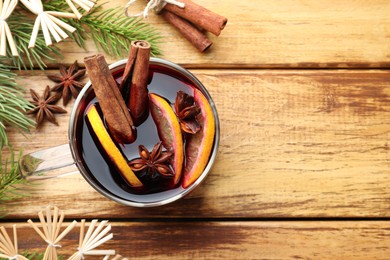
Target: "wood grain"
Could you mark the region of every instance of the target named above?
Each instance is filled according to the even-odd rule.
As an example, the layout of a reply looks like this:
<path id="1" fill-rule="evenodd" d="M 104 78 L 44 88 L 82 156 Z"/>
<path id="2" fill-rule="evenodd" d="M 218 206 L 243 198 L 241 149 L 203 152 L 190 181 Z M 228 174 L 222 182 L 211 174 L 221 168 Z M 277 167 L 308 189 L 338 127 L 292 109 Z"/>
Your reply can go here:
<path id="1" fill-rule="evenodd" d="M 390 236 L 390 224 L 384 221 L 330 222 L 261 222 L 257 221 L 245 222 L 215 222 L 151 222 L 141 223 L 137 222 L 117 223 L 112 223 L 114 239 L 99 248 L 104 249 L 115 249 L 117 253 L 132 259 L 303 259 L 387 259 L 390 252 L 390 243 L 386 238 Z M 45 244 L 27 224 L 18 224 L 19 249 L 40 252 L 44 252 Z M 58 249 L 59 255 L 68 256 L 76 251 L 79 231 L 76 227 L 61 243 L 62 247 Z M 12 224 L 4 223 L 8 231 Z M 88 257 L 88 259 L 102 259 L 97 257 Z"/>
<path id="2" fill-rule="evenodd" d="M 219 114 L 221 131 L 220 146 L 216 162 L 208 177 L 200 187 L 184 199 L 163 207 L 142 209 L 123 206 L 109 200 L 95 191 L 79 174 L 38 182 L 26 188 L 31 196 L 1 205 L 10 213 L 1 222 L 9 231 L 13 224 L 17 223 L 20 248 L 43 253 L 45 244 L 24 220 L 37 217 L 37 212 L 49 205 L 55 205 L 64 210 L 68 221 L 83 218 L 109 219 L 113 227 L 114 239 L 102 248 L 114 250 L 131 259 L 387 259 L 390 252 L 390 143 L 390 40 L 390 3 L 386 0 L 367 1 L 355 0 L 340 1 L 332 0 L 309 1 L 305 0 L 221 1 L 195 0 L 201 5 L 228 18 L 229 22 L 219 37 L 208 35 L 214 44 L 206 53 L 201 54 L 161 17 L 151 14 L 146 21 L 154 26 L 163 37 L 159 46 L 163 51 L 163 57 L 189 68 L 202 81 L 213 97 Z M 22 149 L 26 153 L 66 143 L 68 138 L 67 130 L 73 101 L 66 106 L 67 114 L 57 115 L 59 127 L 47 123 L 27 137 L 13 129 L 8 130 L 11 142 L 16 150 Z M 58 73 L 58 63 L 49 61 L 48 67 L 56 70 L 19 72 L 18 84 L 42 93 L 47 84 L 54 85 L 46 78 L 45 73 Z M 87 50 L 80 49 L 69 40 L 58 44 L 64 56 L 59 62 L 69 64 L 99 52 L 90 39 L 86 44 Z M 78 230 L 73 230 L 62 243 L 59 253 L 69 257 L 77 248 Z M 104 7 L 124 6 L 129 0 L 108 2 Z M 137 1 L 134 12 L 140 11 L 145 1 Z M 2 156 L 6 156 L 8 151 L 2 150 Z M 120 58 L 109 58 L 110 63 Z"/>
<path id="3" fill-rule="evenodd" d="M 309 1 L 295 0 L 287 0 L 239 1 L 231 0 L 217 1 L 198 0 L 195 2 L 230 19 L 219 37 L 208 35 L 214 43 L 211 49 L 204 54 L 200 53 L 189 43 L 171 26 L 160 17 L 150 14 L 146 21 L 154 26 L 163 37 L 160 46 L 164 53 L 164 58 L 194 68 L 222 67 L 289 68 L 344 68 L 357 67 L 362 68 L 383 67 L 390 68 L 390 19 L 388 15 L 390 11 L 390 3 L 386 0 L 367 1 L 355 0 L 342 1 L 332 0 Z M 68 41 L 58 45 L 64 54 L 64 58 L 61 62 L 71 63 L 75 60 L 82 60 L 85 56 L 94 54 L 98 51 L 91 40 L 86 43 L 87 52 Z M 106 7 L 119 6 L 123 7 L 128 0 L 112 1 Z M 141 10 L 142 0 L 138 3 L 131 12 L 136 13 Z"/>
<path id="4" fill-rule="evenodd" d="M 75 175 L 46 181 L 35 187 L 33 197 L 7 204 L 10 213 L 9 218 L 27 218 L 47 205 L 54 203 L 59 207 L 67 209 L 69 217 L 91 217 L 95 216 L 115 218 L 196 217 L 202 218 L 229 217 L 390 217 L 390 163 L 389 148 L 390 126 L 390 75 L 389 71 L 363 70 L 222 70 L 192 70 L 209 90 L 216 104 L 220 119 L 221 132 L 220 147 L 215 165 L 205 182 L 187 198 L 171 205 L 152 209 L 138 209 L 122 206 L 110 201 L 93 190 L 81 176 Z M 14 131 L 10 131 L 10 138 L 16 149 L 21 147 L 28 152 L 67 142 L 68 114 L 58 116 L 60 128 L 46 123 L 40 131 L 33 130 L 31 135 L 25 137 Z M 27 72 L 22 73 L 18 83 L 26 87 L 42 90 L 48 82 L 40 71 L 32 75 Z M 70 111 L 71 104 L 66 108 Z"/>

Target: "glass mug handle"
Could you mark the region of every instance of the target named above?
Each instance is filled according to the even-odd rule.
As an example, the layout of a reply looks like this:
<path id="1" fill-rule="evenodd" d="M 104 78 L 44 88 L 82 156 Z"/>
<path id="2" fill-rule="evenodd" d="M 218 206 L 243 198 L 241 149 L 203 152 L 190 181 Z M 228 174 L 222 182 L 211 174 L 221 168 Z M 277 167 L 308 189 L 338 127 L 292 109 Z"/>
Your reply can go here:
<path id="1" fill-rule="evenodd" d="M 58 177 L 76 173 L 78 172 L 78 168 L 76 167 L 75 162 L 72 156 L 69 144 L 64 144 L 58 146 L 30 153 L 22 156 L 20 160 L 19 165 L 20 172 L 23 177 L 28 180 L 37 180 Z"/>

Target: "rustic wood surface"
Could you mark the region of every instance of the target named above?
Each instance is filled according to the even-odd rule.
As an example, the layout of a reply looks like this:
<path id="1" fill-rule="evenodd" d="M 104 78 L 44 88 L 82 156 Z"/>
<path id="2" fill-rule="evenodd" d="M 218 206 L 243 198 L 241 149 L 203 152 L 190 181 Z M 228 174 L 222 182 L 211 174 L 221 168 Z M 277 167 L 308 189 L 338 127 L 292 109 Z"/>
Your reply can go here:
<path id="1" fill-rule="evenodd" d="M 106 217 L 299 217 L 390 217 L 389 143 L 390 121 L 389 112 L 390 90 L 388 86 L 390 75 L 389 71 L 333 70 L 269 70 L 191 70 L 207 86 L 217 106 L 221 124 L 221 136 L 219 153 L 214 167 L 203 185 L 186 199 L 173 205 L 155 209 L 141 210 L 117 205 L 96 192 L 78 175 L 44 181 L 32 197 L 9 205 L 13 217 L 25 218 L 52 202 L 54 193 L 57 206 L 67 208 L 67 212 L 74 218 L 80 214 L 91 218 L 98 212 Z M 14 133 L 10 142 L 28 152 L 66 143 L 69 114 L 58 116 L 60 127 L 46 123 L 42 129 L 25 138 L 20 134 Z M 25 72 L 18 82 L 28 88 L 40 88 L 50 83 L 41 72 L 34 72 L 35 76 Z M 78 204 L 70 203 L 69 198 L 78 198 Z"/>
<path id="2" fill-rule="evenodd" d="M 164 39 L 161 45 L 164 54 L 163 58 L 191 67 L 257 67 L 266 68 L 329 67 L 342 68 L 357 67 L 390 67 L 390 19 L 389 15 L 390 7 L 387 0 L 364 1 L 358 0 L 339 1 L 335 0 L 306 1 L 300 0 L 282 0 L 244 1 L 228 0 L 220 1 L 198 0 L 196 2 L 219 14 L 223 15 L 229 19 L 228 24 L 219 37 L 208 35 L 214 44 L 208 52 L 201 54 L 160 17 L 150 14 L 147 21 L 159 29 Z M 97 51 L 91 40 L 87 52 L 68 42 L 58 44 L 65 53 L 64 60 L 68 63 L 81 59 L 88 54 L 93 54 Z M 127 0 L 111 1 L 107 6 L 124 6 Z M 145 1 L 139 1 L 138 5 L 134 6 L 134 13 L 141 11 L 141 4 Z"/>
<path id="3" fill-rule="evenodd" d="M 160 46 L 164 53 L 163 57 L 188 67 L 204 84 L 214 99 L 220 117 L 221 131 L 220 147 L 215 165 L 204 183 L 186 198 L 167 206 L 145 209 L 126 207 L 110 201 L 98 193 L 78 174 L 44 181 L 30 187 L 31 196 L 4 205 L 10 214 L 3 220 L 6 227 L 20 222 L 20 233 L 27 236 L 20 246 L 42 252 L 43 244 L 24 221 L 29 218 L 37 218 L 37 212 L 51 204 L 65 210 L 68 220 L 86 218 L 109 219 L 113 225 L 114 239 L 107 246 L 132 259 L 285 259 L 289 258 L 350 259 L 388 259 L 390 248 L 390 154 L 390 101 L 390 3 L 384 0 L 370 1 L 300 1 L 296 0 L 274 1 L 215 1 L 197 0 L 196 2 L 229 18 L 227 27 L 218 38 L 210 36 L 215 45 L 205 54 L 200 54 L 160 17 L 152 15 L 146 20 L 157 28 L 165 38 Z M 47 123 L 39 130 L 32 130 L 31 135 L 24 136 L 13 129 L 9 131 L 11 142 L 16 150 L 21 148 L 26 153 L 68 142 L 67 129 L 73 101 L 66 107 L 68 114 L 58 115 L 59 127 Z M 45 73 L 58 73 L 58 64 L 52 62 L 48 71 L 19 72 L 18 84 L 42 92 L 46 85 L 54 85 L 46 78 Z M 63 62 L 69 64 L 98 51 L 89 43 L 86 51 L 75 47 L 74 43 L 66 42 L 58 45 L 64 53 Z M 72 242 L 77 236 L 75 230 L 64 242 L 60 252 L 70 256 Z M 127 0 L 111 1 L 107 6 L 123 6 Z"/>
<path id="4" fill-rule="evenodd" d="M 250 221 L 176 222 L 121 222 L 111 223 L 114 239 L 101 248 L 106 249 L 115 248 L 117 253 L 132 259 L 272 259 L 388 259 L 390 251 L 388 238 L 390 234 L 390 226 L 387 221 L 357 222 L 351 222 L 339 221 L 335 222 L 313 221 L 298 222 L 284 221 Z M 20 248 L 22 252 L 25 248 L 30 251 L 41 252 L 45 249 L 45 243 L 28 224 L 17 223 Z M 76 226 L 61 243 L 62 247 L 57 250 L 61 255 L 68 256 L 76 252 L 79 230 Z M 88 257 L 85 259 L 103 259 L 98 257 Z M 9 229 L 12 224 L 6 224 Z"/>

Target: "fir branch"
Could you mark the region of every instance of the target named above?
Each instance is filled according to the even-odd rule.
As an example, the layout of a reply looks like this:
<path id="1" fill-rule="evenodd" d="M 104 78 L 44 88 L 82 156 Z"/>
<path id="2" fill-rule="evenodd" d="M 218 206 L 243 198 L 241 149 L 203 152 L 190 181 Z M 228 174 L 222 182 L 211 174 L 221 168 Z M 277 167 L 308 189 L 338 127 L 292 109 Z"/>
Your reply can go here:
<path id="1" fill-rule="evenodd" d="M 96 46 L 100 48 L 106 53 L 113 57 L 123 57 L 128 55 L 130 43 L 134 40 L 145 40 L 152 44 L 152 55 L 156 56 L 161 54 L 161 50 L 157 46 L 161 38 L 161 37 L 155 29 L 147 23 L 143 22 L 141 18 L 130 18 L 125 16 L 122 8 L 112 8 L 105 10 L 101 9 L 103 5 L 96 5 L 89 13 L 84 15 L 80 20 L 72 19 L 67 19 L 66 22 L 77 29 L 70 37 L 81 47 L 85 49 L 85 42 L 88 38 L 92 38 Z M 65 1 L 59 0 L 45 1 L 44 6 L 45 10 L 68 11 L 69 9 Z"/>
<path id="2" fill-rule="evenodd" d="M 83 17 L 79 22 L 88 26 L 92 38 L 97 46 L 103 49 L 103 51 L 115 57 L 123 57 L 123 55 L 128 56 L 130 44 L 132 40 L 146 40 L 152 45 L 151 53 L 155 56 L 161 54 L 161 51 L 156 47 L 161 37 L 157 34 L 156 30 L 149 25 L 145 23 L 139 18 L 129 18 L 123 15 L 123 11 L 122 8 L 118 8 L 99 11 L 100 8 L 96 8 L 91 14 Z M 77 37 L 82 38 L 82 34 Z"/>
<path id="3" fill-rule="evenodd" d="M 25 112 L 33 107 L 32 106 L 31 103 L 24 98 L 23 93 L 23 89 L 17 85 L 14 79 L 16 75 L 10 70 L 8 66 L 0 63 L 0 149 L 5 145 L 9 145 L 7 136 L 6 132 L 6 128 L 8 125 L 15 128 L 28 133 L 30 127 L 34 126 L 34 121 L 26 116 Z"/>
<path id="4" fill-rule="evenodd" d="M 16 159 L 15 154 L 11 148 L 7 148 L 9 149 L 9 158 L 3 159 L 3 149 L 0 155 L 0 204 L 2 204 L 5 202 L 21 198 L 27 195 L 22 190 L 24 184 L 26 184 L 26 180 L 21 177 L 19 170 L 19 162 L 21 155 L 21 151 Z M 4 215 L 5 210 L 2 206 L 0 209 L 1 215 Z"/>
<path id="5" fill-rule="evenodd" d="M 15 11 L 15 13 L 10 16 L 7 22 L 14 36 L 15 45 L 16 45 L 19 54 L 18 58 L 11 55 L 10 50 L 7 50 L 7 57 L 5 58 L 12 60 L 13 66 L 19 69 L 33 69 L 35 64 L 37 66 L 42 70 L 47 67 L 45 61 L 56 61 L 56 59 L 62 57 L 59 49 L 53 45 L 47 46 L 42 36 L 42 32 L 40 31 L 35 44 L 35 48 L 28 48 L 29 42 L 33 28 L 34 20 L 28 19 L 25 13 Z"/>
<path id="6" fill-rule="evenodd" d="M 25 251 L 26 252 L 22 252 L 22 255 L 27 258 L 31 260 L 40 260 L 44 259 L 44 253 L 31 252 Z M 57 259 L 57 260 L 61 260 L 65 259 L 63 257 L 59 255 Z"/>
<path id="7" fill-rule="evenodd" d="M 8 138 L 5 130 L 6 126 L 14 127 L 22 131 L 28 132 L 29 128 L 35 123 L 23 113 L 31 108 L 31 104 L 23 98 L 22 90 L 16 84 L 14 79 L 16 75 L 9 70 L 13 68 L 24 69 L 33 69 L 35 65 L 44 70 L 47 61 L 54 61 L 62 55 L 56 46 L 46 46 L 41 30 L 34 48 L 28 48 L 34 21 L 31 17 L 24 12 L 16 10 L 8 19 L 8 23 L 12 32 L 19 56 L 14 58 L 8 50 L 7 56 L 0 59 L 0 150 L 4 145 L 8 145 Z M 85 48 L 85 41 L 90 38 L 94 39 L 95 44 L 108 54 L 114 57 L 123 57 L 128 55 L 130 42 L 137 39 L 150 41 L 152 48 L 152 55 L 159 55 L 161 51 L 156 46 L 161 38 L 155 29 L 138 18 L 131 18 L 125 17 L 121 8 L 113 8 L 106 10 L 102 10 L 102 5 L 96 5 L 89 13 L 84 15 L 81 20 L 67 19 L 66 22 L 78 29 L 71 36 L 78 45 Z M 46 0 L 44 3 L 45 10 L 64 11 L 69 11 L 69 7 L 65 1 L 61 0 Z"/>

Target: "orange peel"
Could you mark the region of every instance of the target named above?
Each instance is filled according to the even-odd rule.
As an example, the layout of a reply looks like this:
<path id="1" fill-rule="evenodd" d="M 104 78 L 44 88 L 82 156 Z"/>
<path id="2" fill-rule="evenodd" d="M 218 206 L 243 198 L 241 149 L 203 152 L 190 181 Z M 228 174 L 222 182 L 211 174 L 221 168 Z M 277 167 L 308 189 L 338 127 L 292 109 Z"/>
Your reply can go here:
<path id="1" fill-rule="evenodd" d="M 150 104 L 150 111 L 159 133 L 160 138 L 163 143 L 164 147 L 169 151 L 175 153 L 172 161 L 172 165 L 174 172 L 174 183 L 175 185 L 179 182 L 181 177 L 184 160 L 184 144 L 182 136 L 181 129 L 179 121 L 170 104 L 163 98 L 156 94 L 153 93 L 149 94 Z"/>
<path id="2" fill-rule="evenodd" d="M 201 112 L 198 116 L 198 121 L 201 126 L 201 130 L 195 134 L 189 136 L 186 142 L 186 164 L 183 170 L 183 178 L 182 185 L 185 189 L 196 181 L 202 173 L 206 166 L 209 160 L 210 155 L 212 151 L 214 141 L 215 131 L 215 120 L 212 108 L 206 97 L 202 94 L 200 90 L 194 89 L 194 100 L 196 104 L 201 108 Z"/>
<path id="3" fill-rule="evenodd" d="M 86 114 L 88 119 L 92 127 L 92 129 L 99 141 L 104 150 L 107 154 L 110 159 L 122 175 L 132 187 L 142 187 L 143 185 L 142 183 L 134 173 L 131 169 L 121 152 L 116 145 L 107 131 L 101 118 L 94 104 L 88 108 Z"/>

